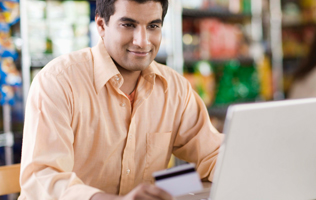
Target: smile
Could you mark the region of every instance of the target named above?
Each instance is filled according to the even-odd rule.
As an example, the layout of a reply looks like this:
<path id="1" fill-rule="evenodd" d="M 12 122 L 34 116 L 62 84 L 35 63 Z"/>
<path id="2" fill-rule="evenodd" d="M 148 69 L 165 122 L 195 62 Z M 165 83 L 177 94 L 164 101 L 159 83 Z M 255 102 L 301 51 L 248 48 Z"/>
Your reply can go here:
<path id="1" fill-rule="evenodd" d="M 151 52 L 149 51 L 144 52 L 142 51 L 133 51 L 127 50 L 128 52 L 136 56 L 138 56 L 142 57 L 146 56 Z"/>

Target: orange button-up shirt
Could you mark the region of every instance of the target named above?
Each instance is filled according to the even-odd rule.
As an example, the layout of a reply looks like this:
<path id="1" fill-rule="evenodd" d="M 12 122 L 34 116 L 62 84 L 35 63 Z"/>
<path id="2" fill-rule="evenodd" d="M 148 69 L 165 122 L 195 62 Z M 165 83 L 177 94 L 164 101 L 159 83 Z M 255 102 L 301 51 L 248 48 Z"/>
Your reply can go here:
<path id="1" fill-rule="evenodd" d="M 44 67 L 34 79 L 29 93 L 26 108 L 26 117 L 24 126 L 20 181 L 21 185 L 21 195 L 19 199 L 39 200 L 50 199 L 64 199 L 69 200 L 88 199 L 97 192 L 102 191 L 112 194 L 124 195 L 143 182 L 153 182 L 152 173 L 166 168 L 172 153 L 179 158 L 196 164 L 197 170 L 201 177 L 212 180 L 213 171 L 222 137 L 211 124 L 205 105 L 201 99 L 192 89 L 188 81 L 169 67 L 152 62 L 149 67 L 142 72 L 136 89 L 134 107 L 132 111 L 130 101 L 120 89 L 123 79 L 105 48 L 101 40 L 97 46 L 62 56 L 54 60 Z"/>

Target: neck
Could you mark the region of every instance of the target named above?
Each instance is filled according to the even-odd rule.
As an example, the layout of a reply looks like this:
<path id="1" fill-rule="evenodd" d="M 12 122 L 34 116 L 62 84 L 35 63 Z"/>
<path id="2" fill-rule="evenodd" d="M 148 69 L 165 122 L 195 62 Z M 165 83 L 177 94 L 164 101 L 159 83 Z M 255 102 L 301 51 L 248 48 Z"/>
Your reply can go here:
<path id="1" fill-rule="evenodd" d="M 124 82 L 120 89 L 122 89 L 120 90 L 126 94 L 131 94 L 134 90 L 136 87 L 138 79 L 141 73 L 141 71 L 130 71 L 126 70 L 123 68 L 117 65 L 117 67 L 122 76 L 124 80 Z"/>

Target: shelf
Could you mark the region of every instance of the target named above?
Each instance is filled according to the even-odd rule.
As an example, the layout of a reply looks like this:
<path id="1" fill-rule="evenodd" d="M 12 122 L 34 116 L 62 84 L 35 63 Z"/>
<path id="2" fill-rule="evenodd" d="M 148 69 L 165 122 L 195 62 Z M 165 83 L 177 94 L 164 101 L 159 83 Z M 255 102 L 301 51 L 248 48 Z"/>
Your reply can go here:
<path id="1" fill-rule="evenodd" d="M 211 17 L 223 19 L 234 20 L 241 21 L 239 20 L 249 19 L 252 17 L 251 14 L 235 14 L 228 11 L 223 10 L 216 8 L 204 9 L 191 9 L 183 8 L 182 16 L 185 17 L 193 17 L 198 18 Z"/>
<path id="2" fill-rule="evenodd" d="M 303 62 L 304 58 L 299 56 L 287 56 L 283 58 L 283 71 L 285 74 L 288 73 L 293 73 Z"/>
<path id="3" fill-rule="evenodd" d="M 312 27 L 316 27 L 316 22 L 303 22 L 299 23 L 283 23 L 282 26 L 283 29 L 294 29 L 298 31 L 300 31 L 303 29 L 301 28 Z"/>
<path id="4" fill-rule="evenodd" d="M 32 56 L 31 59 L 31 67 L 34 68 L 39 68 L 43 67 L 47 64 L 56 57 L 52 55 L 40 55 L 38 56 Z"/>
<path id="5" fill-rule="evenodd" d="M 283 61 L 301 61 L 305 58 L 302 56 L 284 56 L 283 59 Z"/>
<path id="6" fill-rule="evenodd" d="M 240 57 L 242 58 L 230 59 L 213 59 L 207 60 L 210 62 L 215 65 L 223 64 L 227 62 L 235 61 L 239 62 L 243 65 L 249 66 L 253 64 L 254 64 L 254 59 L 252 58 L 248 58 Z M 201 60 L 187 59 L 186 61 L 185 59 L 185 64 L 190 65 L 192 65 L 196 63 L 196 62 L 203 61 L 201 58 Z"/>

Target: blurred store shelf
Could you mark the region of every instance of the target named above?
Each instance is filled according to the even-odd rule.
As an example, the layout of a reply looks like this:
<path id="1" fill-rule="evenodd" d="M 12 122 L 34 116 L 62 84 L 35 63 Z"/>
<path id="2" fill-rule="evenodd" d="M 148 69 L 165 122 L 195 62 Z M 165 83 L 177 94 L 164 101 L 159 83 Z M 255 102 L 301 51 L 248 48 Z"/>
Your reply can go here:
<path id="1" fill-rule="evenodd" d="M 213 64 L 218 65 L 218 64 L 222 64 L 233 61 L 237 61 L 238 62 L 244 66 L 250 66 L 254 63 L 254 59 L 253 58 L 239 57 L 241 58 L 227 59 L 213 59 L 207 60 Z M 185 60 L 185 65 L 190 66 L 194 65 L 197 61 L 198 62 L 202 60 L 186 59 Z"/>
<path id="2" fill-rule="evenodd" d="M 32 56 L 31 59 L 31 67 L 34 68 L 41 68 L 45 66 L 47 64 L 52 60 L 56 57 L 55 56 L 47 54 L 47 55 Z M 159 63 L 166 63 L 167 57 L 160 57 L 160 56 L 155 58 L 155 61 Z"/>
<path id="3" fill-rule="evenodd" d="M 47 64 L 56 57 L 50 54 L 46 54 L 48 55 L 41 55 L 35 56 L 31 56 L 31 67 L 34 68 L 41 68 L 45 66 Z"/>
<path id="4" fill-rule="evenodd" d="M 303 28 L 310 27 L 316 27 L 316 22 L 298 22 L 294 23 L 283 23 L 282 26 L 283 29 L 292 29 L 299 30 Z"/>
<path id="5" fill-rule="evenodd" d="M 191 9 L 183 8 L 183 12 L 182 13 L 183 17 L 195 17 L 197 18 L 212 17 L 224 19 L 238 20 L 251 19 L 252 15 L 251 14 L 237 13 L 239 14 L 232 13 L 228 11 L 219 9 L 218 8 L 200 9 Z"/>
<path id="6" fill-rule="evenodd" d="M 283 59 L 285 61 L 300 61 L 305 58 L 302 56 L 284 56 Z"/>

